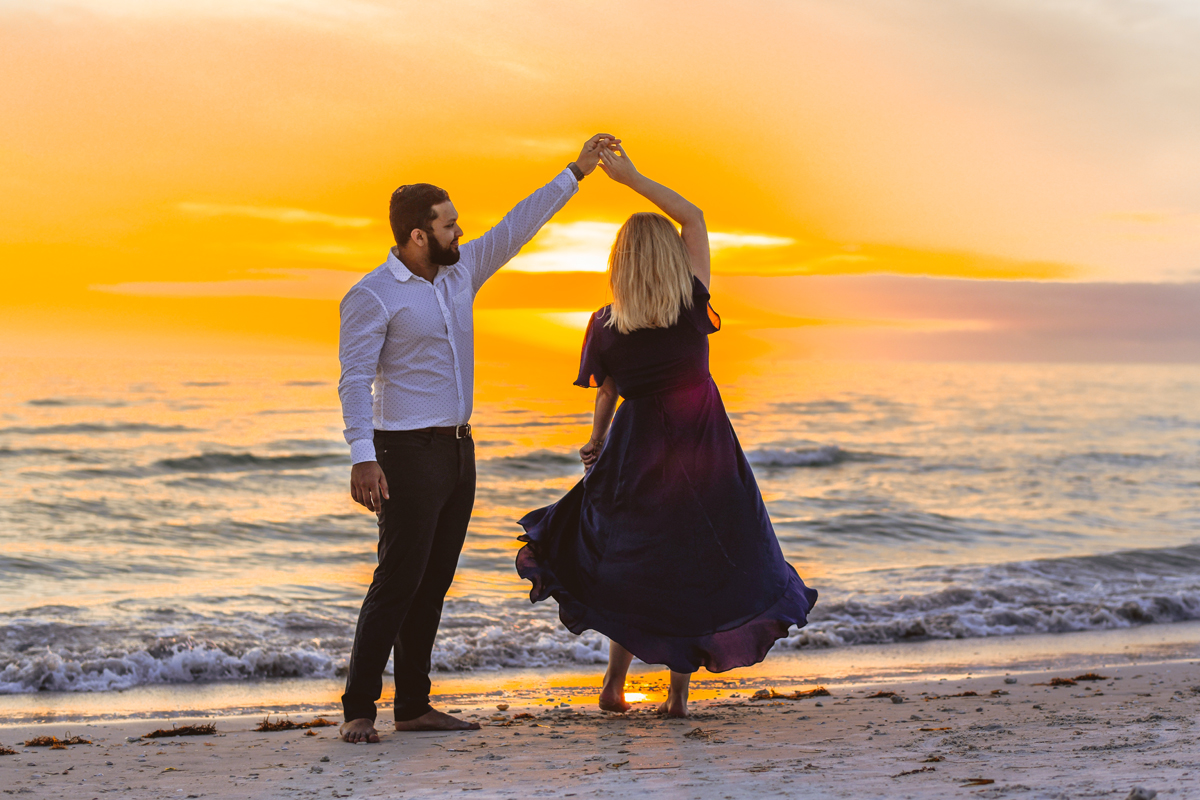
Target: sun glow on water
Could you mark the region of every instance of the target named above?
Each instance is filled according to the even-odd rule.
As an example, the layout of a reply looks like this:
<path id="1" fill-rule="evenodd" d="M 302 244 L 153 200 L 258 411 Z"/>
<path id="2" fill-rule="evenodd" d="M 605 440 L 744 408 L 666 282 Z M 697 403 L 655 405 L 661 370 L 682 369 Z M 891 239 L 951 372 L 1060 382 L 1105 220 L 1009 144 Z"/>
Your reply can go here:
<path id="1" fill-rule="evenodd" d="M 625 692 L 624 697 L 625 701 L 631 703 L 638 702 L 642 702 L 647 699 L 647 695 L 643 693 L 631 692 Z"/>

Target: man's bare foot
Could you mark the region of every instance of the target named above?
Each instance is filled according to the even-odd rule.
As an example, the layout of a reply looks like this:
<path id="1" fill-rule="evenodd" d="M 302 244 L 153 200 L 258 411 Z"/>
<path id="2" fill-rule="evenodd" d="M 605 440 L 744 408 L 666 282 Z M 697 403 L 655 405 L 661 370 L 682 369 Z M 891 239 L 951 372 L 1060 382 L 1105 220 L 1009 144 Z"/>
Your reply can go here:
<path id="1" fill-rule="evenodd" d="M 668 699 L 661 704 L 658 709 L 658 713 L 664 716 L 676 718 L 684 718 L 688 716 L 686 699 L 668 695 Z"/>
<path id="2" fill-rule="evenodd" d="M 443 731 L 480 730 L 480 725 L 475 722 L 468 722 L 436 710 L 430 710 L 420 717 L 406 721 L 396 721 L 395 726 L 397 731 Z"/>
<path id="3" fill-rule="evenodd" d="M 623 691 L 619 691 L 605 686 L 600 693 L 598 705 L 601 710 L 620 713 L 626 712 L 631 708 L 631 704 L 625 701 Z"/>
<path id="4" fill-rule="evenodd" d="M 378 743 L 380 740 L 372 720 L 365 718 L 361 718 L 345 722 L 340 729 L 340 735 L 343 741 L 351 743 L 363 742 Z"/>

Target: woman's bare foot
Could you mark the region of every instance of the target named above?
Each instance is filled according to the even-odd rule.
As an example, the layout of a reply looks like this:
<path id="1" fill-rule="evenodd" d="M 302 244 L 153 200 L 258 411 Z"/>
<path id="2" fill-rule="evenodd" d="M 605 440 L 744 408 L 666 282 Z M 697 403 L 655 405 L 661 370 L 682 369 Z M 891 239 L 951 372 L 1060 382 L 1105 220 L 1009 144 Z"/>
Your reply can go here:
<path id="1" fill-rule="evenodd" d="M 609 663 L 605 674 L 599 699 L 599 706 L 601 710 L 620 713 L 627 712 L 632 706 L 625 701 L 624 688 L 628 669 L 633 659 L 632 654 L 621 645 L 615 641 L 610 640 Z"/>
<path id="2" fill-rule="evenodd" d="M 672 670 L 669 690 L 666 701 L 659 706 L 658 713 L 669 717 L 681 718 L 688 717 L 687 704 L 690 682 L 690 673 L 680 673 Z"/>
<path id="3" fill-rule="evenodd" d="M 372 720 L 365 718 L 361 718 L 345 722 L 340 728 L 340 735 L 343 741 L 351 743 L 366 742 L 377 744 L 380 740 Z"/>
<path id="4" fill-rule="evenodd" d="M 397 731 L 446 731 L 477 730 L 481 729 L 479 723 L 465 721 L 445 713 L 435 710 L 430 710 L 420 717 L 406 721 L 396 721 L 395 726 Z"/>
<path id="5" fill-rule="evenodd" d="M 599 707 L 601 710 L 620 713 L 626 712 L 631 708 L 631 704 L 624 700 L 624 691 L 606 686 L 603 687 L 599 697 Z"/>
<path id="6" fill-rule="evenodd" d="M 658 713 L 663 716 L 678 718 L 684 718 L 688 716 L 686 702 L 686 698 L 680 698 L 669 695 L 667 700 L 662 703 L 658 709 Z"/>

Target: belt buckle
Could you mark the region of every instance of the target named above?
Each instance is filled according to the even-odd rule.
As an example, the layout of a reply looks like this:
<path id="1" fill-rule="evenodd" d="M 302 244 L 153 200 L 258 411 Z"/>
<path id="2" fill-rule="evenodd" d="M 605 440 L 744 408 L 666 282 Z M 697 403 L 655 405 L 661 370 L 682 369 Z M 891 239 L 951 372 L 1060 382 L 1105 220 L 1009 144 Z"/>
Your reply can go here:
<path id="1" fill-rule="evenodd" d="M 466 424 L 455 426 L 455 439 L 461 439 L 471 437 L 471 427 L 469 423 Z"/>

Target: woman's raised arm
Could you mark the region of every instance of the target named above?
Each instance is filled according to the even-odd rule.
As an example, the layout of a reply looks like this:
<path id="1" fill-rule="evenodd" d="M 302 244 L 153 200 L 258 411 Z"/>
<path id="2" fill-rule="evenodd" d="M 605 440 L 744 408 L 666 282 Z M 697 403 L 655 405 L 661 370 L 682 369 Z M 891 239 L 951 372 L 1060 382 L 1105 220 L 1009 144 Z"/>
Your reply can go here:
<path id="1" fill-rule="evenodd" d="M 621 146 L 617 143 L 615 147 L 601 149 L 600 166 L 610 178 L 632 189 L 648 199 L 681 226 L 681 236 L 687 250 L 693 274 L 708 288 L 710 280 L 710 255 L 707 231 L 703 213 L 698 207 L 684 198 L 677 192 L 642 175 L 633 164 Z"/>

